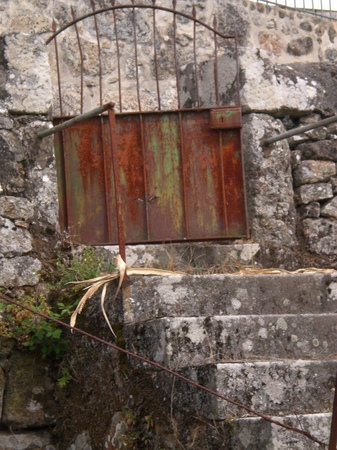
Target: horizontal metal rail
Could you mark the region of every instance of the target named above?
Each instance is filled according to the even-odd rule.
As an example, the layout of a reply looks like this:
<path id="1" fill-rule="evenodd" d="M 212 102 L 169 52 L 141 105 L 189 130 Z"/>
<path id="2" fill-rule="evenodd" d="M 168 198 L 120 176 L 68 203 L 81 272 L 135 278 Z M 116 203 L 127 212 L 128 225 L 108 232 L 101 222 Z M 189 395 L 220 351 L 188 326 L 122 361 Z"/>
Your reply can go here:
<path id="1" fill-rule="evenodd" d="M 332 0 L 310 0 L 291 0 L 256 0 L 257 2 L 290 10 L 295 10 L 300 12 L 307 13 L 320 17 L 324 19 L 333 20 L 337 20 L 337 9 L 332 9 Z"/>
<path id="2" fill-rule="evenodd" d="M 110 102 L 88 112 L 70 119 L 63 123 L 53 127 L 41 131 L 37 133 L 38 137 L 41 139 L 70 127 L 85 120 L 96 116 L 110 109 L 114 108 L 114 102 Z"/>
<path id="3" fill-rule="evenodd" d="M 337 120 L 337 116 L 333 116 L 328 118 L 327 118 L 312 124 L 304 125 L 306 126 L 296 128 L 288 131 L 279 135 L 268 138 L 264 140 L 264 144 L 267 145 L 274 143 L 278 141 L 286 139 L 295 135 L 301 134 L 307 131 L 336 122 Z"/>

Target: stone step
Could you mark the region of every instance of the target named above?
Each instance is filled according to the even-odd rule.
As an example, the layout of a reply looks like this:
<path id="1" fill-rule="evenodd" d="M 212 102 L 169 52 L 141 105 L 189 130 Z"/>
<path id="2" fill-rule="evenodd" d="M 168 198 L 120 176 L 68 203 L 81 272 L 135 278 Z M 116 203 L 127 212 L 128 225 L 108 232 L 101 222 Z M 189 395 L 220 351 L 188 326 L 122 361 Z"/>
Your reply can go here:
<path id="1" fill-rule="evenodd" d="M 130 284 L 124 291 L 124 323 L 134 323 L 162 317 L 232 315 L 267 314 L 315 314 L 333 312 L 337 312 L 337 273 L 323 273 L 314 272 L 310 273 L 289 274 L 231 275 L 227 274 L 219 275 L 152 277 L 130 277 Z"/>
<path id="2" fill-rule="evenodd" d="M 254 266 L 254 259 L 260 250 L 260 245 L 257 243 L 236 243 L 218 244 L 213 242 L 191 243 L 156 244 L 136 245 L 126 246 L 126 262 L 129 267 L 153 267 L 166 269 L 185 270 L 199 270 L 208 269 L 216 266 L 221 267 L 227 272 L 231 272 L 238 269 L 242 266 Z M 118 246 L 104 246 L 113 256 L 118 254 L 119 250 Z"/>
<path id="3" fill-rule="evenodd" d="M 231 445 L 230 450 L 316 450 L 322 448 L 317 444 L 302 435 L 285 429 L 267 422 L 259 418 L 248 417 L 233 420 L 230 422 L 231 436 Z M 319 413 L 321 414 L 289 415 L 282 417 L 272 417 L 272 419 L 303 430 L 308 432 L 322 442 L 328 443 L 329 441 L 331 422 L 331 414 L 327 413 Z"/>
<path id="4" fill-rule="evenodd" d="M 228 363 L 187 368 L 178 372 L 186 377 L 227 397 L 261 414 L 278 416 L 299 414 L 330 413 L 332 408 L 337 367 L 337 360 L 322 361 L 310 360 L 299 360 L 297 361 L 268 361 L 233 363 Z M 240 417 L 255 416 L 245 410 L 194 387 L 178 379 L 173 380 L 163 373 L 163 384 L 173 398 L 175 407 L 184 410 L 205 416 L 215 420 L 232 420 Z"/>
<path id="5" fill-rule="evenodd" d="M 141 355 L 173 369 L 230 361 L 288 359 L 330 359 L 335 355 L 337 336 L 337 314 L 265 315 L 235 316 L 193 317 L 168 317 L 124 326 L 124 336 L 129 348 Z"/>

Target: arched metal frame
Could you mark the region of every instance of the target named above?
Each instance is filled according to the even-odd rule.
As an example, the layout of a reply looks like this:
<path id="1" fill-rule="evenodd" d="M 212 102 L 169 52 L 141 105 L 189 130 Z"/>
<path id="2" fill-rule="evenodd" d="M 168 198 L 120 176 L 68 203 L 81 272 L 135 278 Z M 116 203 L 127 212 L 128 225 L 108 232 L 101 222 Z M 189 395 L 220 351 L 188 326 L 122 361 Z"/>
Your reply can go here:
<path id="1" fill-rule="evenodd" d="M 54 20 L 52 36 L 47 40 L 47 44 L 54 42 L 57 75 L 60 116 L 55 123 L 65 120 L 65 108 L 63 103 L 62 74 L 57 37 L 68 29 L 73 29 L 80 60 L 80 86 L 79 113 L 84 114 L 84 56 L 79 24 L 88 19 L 93 20 L 97 42 L 99 102 L 101 107 L 104 101 L 101 46 L 98 16 L 110 12 L 117 56 L 118 90 L 118 113 L 108 107 L 108 116 L 102 115 L 58 133 L 54 142 L 59 170 L 60 219 L 62 227 L 70 231 L 75 239 L 77 234 L 80 241 L 89 244 L 108 244 L 119 242 L 122 256 L 125 256 L 125 243 L 158 242 L 235 238 L 248 236 L 241 144 L 241 119 L 237 33 L 226 35 L 218 31 L 216 17 L 212 27 L 197 19 L 194 6 L 191 15 L 177 11 L 175 0 L 172 9 L 155 5 L 155 0 L 149 5 L 138 4 L 118 5 L 113 1 L 111 7 L 97 10 L 91 0 L 92 12 L 77 18 L 73 7 L 71 11 L 73 20 L 57 30 Z M 138 67 L 138 53 L 136 9 L 152 11 L 152 43 L 154 67 L 154 82 L 157 105 L 149 110 L 143 108 Z M 163 105 L 158 60 L 157 11 L 165 12 L 172 15 L 173 53 L 177 108 L 169 109 Z M 124 111 L 122 68 L 120 64 L 120 31 L 118 27 L 118 12 L 131 9 L 133 33 L 133 55 L 135 62 L 136 94 L 137 111 Z M 193 68 L 194 98 L 191 108 L 182 103 L 181 71 L 177 46 L 178 17 L 193 24 L 192 40 L 193 53 L 190 64 Z M 211 105 L 206 104 L 200 89 L 199 65 L 197 55 L 197 38 L 198 26 L 212 34 L 213 48 L 213 92 L 209 94 L 213 101 Z M 230 104 L 224 106 L 223 99 L 229 101 L 220 89 L 219 48 L 229 41 L 235 67 Z M 116 225 L 113 219 L 115 210 L 117 218 Z M 79 231 L 75 227 L 79 217 Z"/>

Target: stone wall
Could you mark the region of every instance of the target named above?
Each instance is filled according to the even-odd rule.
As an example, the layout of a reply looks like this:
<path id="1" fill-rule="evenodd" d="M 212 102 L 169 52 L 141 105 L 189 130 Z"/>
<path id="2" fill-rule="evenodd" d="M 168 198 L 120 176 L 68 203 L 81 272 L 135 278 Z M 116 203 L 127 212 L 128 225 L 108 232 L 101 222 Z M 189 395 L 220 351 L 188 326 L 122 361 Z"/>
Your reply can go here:
<path id="1" fill-rule="evenodd" d="M 337 23 L 244 0 L 194 1 L 198 17 L 210 24 L 216 12 L 219 30 L 233 33 L 235 20 L 239 35 L 240 92 L 244 117 L 243 137 L 248 209 L 252 240 L 260 244 L 266 264 L 296 267 L 317 261 L 330 265 L 337 253 L 337 193 L 336 158 L 337 126 L 332 125 L 268 146 L 263 143 L 265 138 L 303 124 L 320 120 L 337 112 L 336 71 L 333 63 L 336 58 Z M 38 140 L 37 132 L 51 125 L 51 112 L 57 113 L 57 94 L 52 48 L 48 49 L 43 42 L 51 32 L 51 21 L 54 16 L 60 26 L 72 19 L 67 0 L 43 1 L 0 0 L 0 284 L 8 295 L 16 297 L 30 291 L 48 292 L 48 287 L 39 281 L 39 273 L 47 267 L 51 256 L 62 241 L 58 226 L 57 181 L 52 138 Z M 66 96 L 69 105 L 78 98 L 78 68 L 72 59 L 72 41 L 64 40 L 62 63 L 68 74 Z M 86 78 L 88 93 L 86 107 L 97 106 L 97 71 L 90 70 L 90 61 L 94 62 L 93 45 L 96 40 L 93 25 L 86 30 L 86 47 L 89 66 Z M 10 379 L 9 352 L 1 358 L 1 389 L 8 401 Z M 201 40 L 199 46 L 203 54 L 203 72 L 206 94 L 208 67 L 208 41 Z M 162 74 L 167 100 L 171 100 L 170 72 L 165 73 L 165 52 L 163 52 Z M 77 16 L 90 11 L 90 1 L 73 1 Z M 1 426 L 29 428 L 10 419 L 7 413 L 3 415 Z M 144 19 L 142 45 L 145 57 L 142 63 L 146 67 L 146 47 L 148 24 Z M 106 69 L 106 86 L 113 86 L 107 100 L 115 93 L 112 73 Z M 191 12 L 192 1 L 186 0 L 178 5 L 185 12 Z M 169 55 L 173 53 L 168 35 L 163 45 Z M 96 1 L 96 7 L 110 6 L 110 1 Z M 185 101 L 193 99 L 193 92 L 187 89 Z M 153 91 L 149 90 L 147 100 L 150 105 L 153 100 Z M 181 76 L 187 83 L 189 75 L 188 68 Z M 163 0 L 157 3 L 170 7 L 170 0 Z M 52 422 L 47 420 L 37 426 L 48 427 Z M 165 35 L 166 23 L 162 22 L 159 26 Z M 126 29 L 125 42 L 132 41 Z M 191 45 L 187 38 L 182 44 Z M 110 49 L 107 34 L 106 45 Z M 44 417 L 48 417 L 47 406 Z"/>

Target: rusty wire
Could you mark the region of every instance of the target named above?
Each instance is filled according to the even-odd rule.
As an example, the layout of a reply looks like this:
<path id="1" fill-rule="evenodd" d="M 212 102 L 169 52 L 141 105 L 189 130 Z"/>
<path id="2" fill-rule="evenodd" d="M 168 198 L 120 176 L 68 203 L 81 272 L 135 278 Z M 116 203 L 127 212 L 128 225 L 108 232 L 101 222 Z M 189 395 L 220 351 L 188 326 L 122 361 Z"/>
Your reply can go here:
<path id="1" fill-rule="evenodd" d="M 72 327 L 68 324 L 40 312 L 36 311 L 13 300 L 0 292 L 0 298 L 6 301 L 6 302 L 22 308 L 32 313 L 45 319 L 50 320 L 60 325 L 65 328 L 75 331 L 87 337 L 103 344 L 127 355 L 130 357 L 137 359 L 160 370 L 164 371 L 177 378 L 193 386 L 227 402 L 241 409 L 270 423 L 305 436 L 310 440 L 318 444 L 323 448 L 326 448 L 327 444 L 319 440 L 308 432 L 291 426 L 275 420 L 270 417 L 260 413 L 225 396 L 194 381 L 160 364 L 118 346 L 117 345 L 99 338 L 76 327 Z"/>

